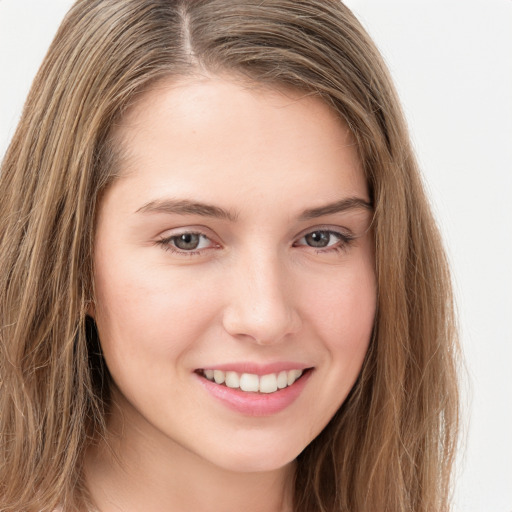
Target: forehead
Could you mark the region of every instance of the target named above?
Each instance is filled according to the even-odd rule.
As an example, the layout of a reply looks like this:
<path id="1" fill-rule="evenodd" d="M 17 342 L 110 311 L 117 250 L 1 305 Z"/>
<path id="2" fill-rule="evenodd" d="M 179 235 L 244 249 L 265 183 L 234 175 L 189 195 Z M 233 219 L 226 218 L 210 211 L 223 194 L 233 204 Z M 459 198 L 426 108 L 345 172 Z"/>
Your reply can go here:
<path id="1" fill-rule="evenodd" d="M 115 136 L 123 156 L 119 164 L 120 176 L 137 180 L 141 190 L 151 185 L 157 194 L 156 188 L 170 188 L 171 194 L 188 195 L 197 192 L 196 184 L 201 184 L 204 190 L 215 189 L 217 195 L 234 191 L 245 192 L 253 199 L 259 194 L 268 194 L 264 187 L 279 186 L 291 192 L 305 181 L 313 194 L 326 195 L 326 189 L 341 187 L 350 195 L 360 195 L 367 189 L 353 136 L 347 126 L 333 110 L 316 95 L 290 89 L 276 89 L 228 77 L 204 77 L 161 82 L 138 97 L 115 128 Z M 335 189 L 331 195 L 339 195 Z"/>
<path id="2" fill-rule="evenodd" d="M 113 130 L 116 139 L 128 150 L 131 137 L 137 132 L 139 136 L 156 121 L 165 117 L 180 125 L 181 133 L 185 134 L 187 127 L 196 123 L 205 128 L 209 127 L 213 129 L 237 127 L 233 125 L 241 120 L 236 118 L 242 108 L 246 124 L 264 129 L 270 126 L 283 115 L 287 116 L 291 122 L 305 120 L 318 126 L 324 126 L 327 130 L 333 125 L 337 125 L 336 135 L 343 131 L 342 138 L 338 140 L 340 144 L 356 145 L 355 139 L 340 115 L 316 92 L 305 91 L 279 84 L 263 84 L 238 75 L 223 74 L 185 77 L 172 77 L 160 81 L 137 95 L 116 125 Z M 224 115 L 220 126 L 219 110 Z M 263 105 L 268 108 L 262 109 Z"/>

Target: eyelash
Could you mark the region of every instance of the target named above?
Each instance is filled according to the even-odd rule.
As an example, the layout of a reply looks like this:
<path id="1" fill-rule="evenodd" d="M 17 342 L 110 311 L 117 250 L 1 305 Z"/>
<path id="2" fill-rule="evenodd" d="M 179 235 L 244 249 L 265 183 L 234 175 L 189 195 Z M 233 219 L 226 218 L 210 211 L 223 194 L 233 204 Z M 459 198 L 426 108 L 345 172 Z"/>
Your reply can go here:
<path id="1" fill-rule="evenodd" d="M 316 233 L 321 233 L 333 236 L 338 239 L 334 244 L 321 248 L 316 248 L 316 253 L 319 254 L 343 252 L 347 250 L 356 237 L 352 235 L 331 229 L 321 227 L 312 230 L 299 237 L 298 240 L 305 239 L 309 235 Z M 300 246 L 309 247 L 313 249 L 316 247 L 304 244 L 299 245 L 296 241 L 293 245 L 295 247 Z"/>
<path id="2" fill-rule="evenodd" d="M 200 253 L 206 249 L 192 250 L 187 251 L 180 249 L 171 243 L 176 240 L 180 237 L 186 235 L 196 235 L 202 238 L 205 238 L 209 240 L 213 243 L 208 236 L 200 232 L 192 231 L 184 231 L 184 232 L 173 235 L 157 240 L 157 244 L 161 246 L 166 251 L 176 254 L 184 256 L 196 256 L 202 254 Z"/>
<path id="3" fill-rule="evenodd" d="M 329 245 L 323 248 L 318 248 L 314 251 L 318 254 L 333 253 L 343 252 L 347 250 L 356 238 L 354 235 L 344 233 L 330 229 L 320 227 L 307 232 L 302 235 L 293 243 L 293 247 L 304 247 L 315 248 L 306 244 L 298 244 L 298 242 L 307 236 L 316 233 L 323 233 L 337 238 L 338 240 L 335 244 Z M 200 255 L 202 251 L 217 247 L 204 248 L 197 250 L 183 250 L 176 247 L 173 242 L 183 235 L 195 235 L 209 240 L 214 244 L 207 235 L 200 232 L 192 231 L 184 231 L 184 232 L 176 234 L 157 240 L 156 243 L 162 247 L 166 251 L 179 255 L 191 257 Z"/>

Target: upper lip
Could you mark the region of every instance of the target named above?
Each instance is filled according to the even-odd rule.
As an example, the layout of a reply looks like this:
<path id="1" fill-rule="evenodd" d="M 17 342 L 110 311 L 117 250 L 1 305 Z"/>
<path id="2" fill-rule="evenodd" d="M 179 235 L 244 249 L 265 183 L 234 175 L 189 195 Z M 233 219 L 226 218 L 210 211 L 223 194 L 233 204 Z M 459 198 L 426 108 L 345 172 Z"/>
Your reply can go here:
<path id="1" fill-rule="evenodd" d="M 299 370 L 304 370 L 312 367 L 312 365 L 296 362 L 279 362 L 264 364 L 260 364 L 252 362 L 239 362 L 237 363 L 230 363 L 207 365 L 197 369 L 200 370 L 220 370 L 225 372 L 229 371 L 233 371 L 241 374 L 245 373 L 250 374 L 254 374 L 259 376 L 286 371 L 298 369 Z"/>

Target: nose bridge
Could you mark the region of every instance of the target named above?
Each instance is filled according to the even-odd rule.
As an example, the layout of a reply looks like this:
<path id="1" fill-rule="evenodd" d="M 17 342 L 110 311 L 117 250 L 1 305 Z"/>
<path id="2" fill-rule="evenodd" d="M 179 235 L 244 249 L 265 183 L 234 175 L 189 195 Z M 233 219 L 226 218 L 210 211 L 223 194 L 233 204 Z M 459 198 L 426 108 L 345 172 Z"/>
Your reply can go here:
<path id="1" fill-rule="evenodd" d="M 293 300 L 290 274 L 276 250 L 259 248 L 259 250 L 249 251 L 238 259 L 231 283 L 230 299 L 224 315 L 224 324 L 227 331 L 232 335 L 249 337 L 260 344 L 271 344 L 281 341 L 286 335 L 296 332 L 300 326 L 300 319 Z"/>

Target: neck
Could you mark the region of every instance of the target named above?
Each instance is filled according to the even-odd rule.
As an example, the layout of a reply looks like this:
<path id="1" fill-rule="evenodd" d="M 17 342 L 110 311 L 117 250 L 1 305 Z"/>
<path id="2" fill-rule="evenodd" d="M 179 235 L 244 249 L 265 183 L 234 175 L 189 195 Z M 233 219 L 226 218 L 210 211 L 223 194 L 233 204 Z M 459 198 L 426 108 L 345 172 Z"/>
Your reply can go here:
<path id="1" fill-rule="evenodd" d="M 153 432 L 149 436 L 145 425 L 143 429 L 129 418 L 124 421 L 111 421 L 109 425 L 109 436 L 87 451 L 85 466 L 86 484 L 95 507 L 102 512 L 129 512 L 141 510 L 148 512 L 216 512 L 220 511 L 269 512 L 291 512 L 294 463 L 275 470 L 262 472 L 236 472 L 222 468 L 183 447 L 160 432 Z"/>

